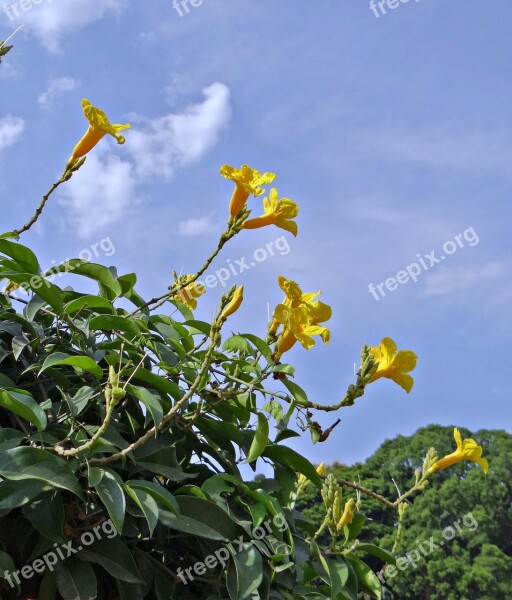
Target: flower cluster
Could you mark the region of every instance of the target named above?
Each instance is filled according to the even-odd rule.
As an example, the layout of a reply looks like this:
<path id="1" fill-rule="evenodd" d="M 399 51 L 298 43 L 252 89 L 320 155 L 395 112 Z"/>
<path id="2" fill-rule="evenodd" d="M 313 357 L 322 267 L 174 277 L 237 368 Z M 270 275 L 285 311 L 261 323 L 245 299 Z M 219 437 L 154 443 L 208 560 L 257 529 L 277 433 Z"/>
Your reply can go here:
<path id="1" fill-rule="evenodd" d="M 332 315 L 331 307 L 324 303 L 316 300 L 320 293 L 303 293 L 301 289 L 297 283 L 280 276 L 278 279 L 279 285 L 285 294 L 283 302 L 277 306 L 274 312 L 273 320 L 268 331 L 271 336 L 278 336 L 276 349 L 274 357 L 277 362 L 285 352 L 290 350 L 298 340 L 307 351 L 316 344 L 312 336 L 319 335 L 326 344 L 330 338 L 330 330 L 320 324 L 329 320 Z M 279 333 L 279 327 L 283 328 Z"/>

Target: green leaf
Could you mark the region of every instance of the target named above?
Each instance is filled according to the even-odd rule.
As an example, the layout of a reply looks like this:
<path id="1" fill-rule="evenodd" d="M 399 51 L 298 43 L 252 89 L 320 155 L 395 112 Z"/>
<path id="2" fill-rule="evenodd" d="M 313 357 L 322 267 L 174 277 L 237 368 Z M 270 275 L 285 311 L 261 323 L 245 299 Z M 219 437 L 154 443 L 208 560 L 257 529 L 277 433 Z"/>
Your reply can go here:
<path id="1" fill-rule="evenodd" d="M 139 366 L 131 381 L 140 381 L 148 384 L 164 394 L 170 394 L 175 399 L 181 398 L 181 393 L 177 384 L 145 369 Z M 135 367 L 132 369 L 126 369 L 126 375 L 129 376 L 135 371 Z"/>
<path id="2" fill-rule="evenodd" d="M 155 425 L 158 426 L 162 421 L 164 413 L 162 406 L 162 401 L 159 395 L 152 391 L 144 387 L 129 385 L 127 387 L 127 391 L 132 394 L 141 402 L 142 402 L 148 411 Z"/>
<path id="3" fill-rule="evenodd" d="M 225 341 L 222 347 L 224 351 L 241 352 L 247 354 L 253 354 L 254 352 L 253 348 L 249 342 L 246 338 L 239 335 L 234 335 Z"/>
<path id="4" fill-rule="evenodd" d="M 97 597 L 97 582 L 95 574 L 90 565 L 75 558 L 71 558 L 64 561 L 59 561 L 55 566 L 55 571 L 58 590 L 63 598 L 75 600 L 91 600 Z"/>
<path id="5" fill-rule="evenodd" d="M 113 291 L 118 296 L 122 294 L 121 286 L 110 270 L 105 266 L 80 259 L 72 259 L 64 263 L 54 266 L 45 273 L 45 276 L 61 273 L 69 273 L 81 275 L 94 280 Z"/>
<path id="6" fill-rule="evenodd" d="M 161 485 L 155 482 L 151 482 L 143 480 L 130 480 L 125 484 L 134 489 L 143 490 L 149 494 L 162 506 L 179 516 L 179 506 L 174 496 L 165 488 Z"/>
<path id="7" fill-rule="evenodd" d="M 202 333 L 203 335 L 210 336 L 211 332 L 211 325 L 207 322 L 195 320 L 184 321 L 183 325 L 188 327 L 192 330 L 190 332 L 193 334 L 198 333 Z"/>
<path id="8" fill-rule="evenodd" d="M 158 522 L 159 512 L 158 505 L 152 495 L 142 489 L 129 487 L 126 483 L 123 487 L 125 491 L 134 502 L 140 509 L 145 517 L 148 525 L 150 535 L 151 537 Z"/>
<path id="9" fill-rule="evenodd" d="M 126 499 L 123 490 L 122 483 L 118 475 L 113 471 L 105 469 L 102 477 L 100 483 L 95 487 L 102 502 L 106 508 L 119 534 L 121 535 L 125 517 L 126 505 Z"/>
<path id="10" fill-rule="evenodd" d="M 97 315 L 99 316 L 91 317 L 89 325 L 92 330 L 110 331 L 117 330 L 140 337 L 142 333 L 133 320 L 122 316 L 114 315 Z"/>
<path id="11" fill-rule="evenodd" d="M 353 518 L 351 522 L 345 530 L 346 535 L 345 537 L 347 542 L 356 539 L 361 531 L 365 522 L 368 520 L 362 513 L 356 513 Z"/>
<path id="12" fill-rule="evenodd" d="M 40 268 L 37 258 L 33 252 L 28 248 L 18 243 L 8 241 L 4 239 L 0 239 L 0 252 L 16 261 L 19 265 L 21 271 L 25 271 L 32 274 L 39 274 Z"/>
<path id="13" fill-rule="evenodd" d="M 44 300 L 52 308 L 58 313 L 62 312 L 63 304 L 61 290 L 50 282 L 39 275 L 28 273 L 1 272 L 2 276 L 21 285 L 25 288 L 29 289 L 35 294 Z"/>
<path id="14" fill-rule="evenodd" d="M 116 579 L 131 583 L 141 583 L 141 581 L 137 566 L 129 549 L 118 537 L 111 538 L 102 538 L 98 540 L 92 545 L 87 547 L 82 550 L 80 555 L 83 560 L 101 565 L 110 575 Z"/>
<path id="15" fill-rule="evenodd" d="M 252 334 L 245 333 L 241 335 L 250 341 L 259 351 L 262 355 L 267 361 L 267 362 L 271 362 L 272 358 L 272 350 L 266 342 L 260 338 Z"/>
<path id="16" fill-rule="evenodd" d="M 54 542 L 63 543 L 67 541 L 67 539 L 63 532 L 63 528 L 66 517 L 63 499 L 61 492 L 54 492 L 36 499 L 29 503 L 25 504 L 22 511 L 23 515 L 42 536 Z"/>
<path id="17" fill-rule="evenodd" d="M 83 498 L 82 490 L 68 462 L 44 450 L 32 447 L 20 447 L 0 453 L 0 476 L 6 479 L 17 481 L 31 479 L 40 481 L 53 487 L 70 491 L 79 497 Z"/>
<path id="18" fill-rule="evenodd" d="M 66 394 L 65 398 L 71 413 L 73 417 L 76 417 L 82 413 L 82 412 L 87 406 L 89 402 L 97 393 L 95 389 L 89 386 L 81 386 L 73 397 Z"/>
<path id="19" fill-rule="evenodd" d="M 27 305 L 25 306 L 24 310 L 24 314 L 29 321 L 34 321 L 35 317 L 40 310 L 42 308 L 46 305 L 46 301 L 42 298 L 40 296 L 34 295 L 29 301 Z"/>
<path id="20" fill-rule="evenodd" d="M 321 552 L 319 554 L 319 558 L 325 570 L 328 577 L 328 583 L 331 589 L 331 600 L 336 600 L 347 582 L 350 574 L 349 568 L 345 560 L 341 558 L 337 558 L 333 559 L 323 556 Z"/>
<path id="21" fill-rule="evenodd" d="M 165 511 L 160 511 L 160 521 L 167 527 L 193 535 L 210 539 L 217 540 L 234 539 L 235 533 L 235 529 L 234 524 L 229 515 L 223 510 L 215 504 L 207 500 L 201 498 L 190 496 L 177 496 L 176 499 L 178 503 L 180 511 L 179 517 L 172 513 Z"/>
<path id="22" fill-rule="evenodd" d="M 29 393 L 22 390 L 12 389 L 0 389 L 0 407 L 5 409 L 21 417 L 31 423 L 40 431 L 46 430 L 47 425 L 47 418 L 45 413 Z"/>
<path id="23" fill-rule="evenodd" d="M 263 568 L 261 554 L 250 544 L 245 544 L 242 551 L 238 551 L 232 554 L 232 561 L 228 569 L 227 580 L 227 588 L 229 596 L 231 600 L 244 600 L 250 597 L 257 589 L 263 581 Z"/>
<path id="24" fill-rule="evenodd" d="M 262 413 L 258 413 L 258 425 L 249 451 L 247 457 L 246 462 L 250 463 L 256 460 L 262 453 L 268 444 L 269 438 L 269 425 L 267 417 Z"/>
<path id="25" fill-rule="evenodd" d="M 369 543 L 362 543 L 357 545 L 353 552 L 361 552 L 365 554 L 370 554 L 379 558 L 385 562 L 389 564 L 396 564 L 396 557 L 388 551 L 381 548 L 373 544 Z"/>
<path id="26" fill-rule="evenodd" d="M 19 446 L 25 437 L 23 433 L 17 430 L 8 428 L 2 428 L 0 431 L 0 451 L 15 448 Z"/>
<path id="27" fill-rule="evenodd" d="M 83 295 L 69 302 L 64 305 L 64 311 L 68 314 L 79 312 L 84 309 L 105 309 L 111 311 L 112 309 L 112 303 L 104 297 L 91 295 Z"/>
<path id="28" fill-rule="evenodd" d="M 43 373 L 47 368 L 56 366 L 57 365 L 67 365 L 72 366 L 76 369 L 80 369 L 88 372 L 98 379 L 101 379 L 103 372 L 102 368 L 91 358 L 86 356 L 73 356 L 59 352 L 55 352 L 49 356 L 44 362 L 39 373 Z"/>
<path id="29" fill-rule="evenodd" d="M 288 380 L 283 380 L 283 384 L 287 387 L 292 396 L 300 406 L 307 406 L 309 403 L 308 397 L 306 393 L 300 386 L 293 382 Z"/>
<path id="30" fill-rule="evenodd" d="M 354 570 L 361 589 L 371 594 L 379 600 L 382 598 L 382 586 L 376 574 L 362 561 L 355 557 L 349 556 L 348 558 Z"/>
<path id="31" fill-rule="evenodd" d="M 26 479 L 28 480 L 14 481 L 7 480 L 0 483 L 0 510 L 10 510 L 25 505 L 32 500 L 41 494 L 51 489 L 51 486 L 41 481 Z"/>
<path id="32" fill-rule="evenodd" d="M 270 445 L 264 450 L 263 455 L 278 463 L 289 466 L 306 476 L 319 490 L 322 485 L 322 481 L 315 468 L 307 459 L 292 449 L 288 447 L 280 445 Z"/>

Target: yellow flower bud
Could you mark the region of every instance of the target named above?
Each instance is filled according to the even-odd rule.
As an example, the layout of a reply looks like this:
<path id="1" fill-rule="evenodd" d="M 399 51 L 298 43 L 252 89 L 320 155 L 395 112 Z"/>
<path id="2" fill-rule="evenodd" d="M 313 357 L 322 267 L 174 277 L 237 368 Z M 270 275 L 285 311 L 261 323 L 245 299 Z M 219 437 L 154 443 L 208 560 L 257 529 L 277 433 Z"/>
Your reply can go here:
<path id="1" fill-rule="evenodd" d="M 239 286 L 235 291 L 229 304 L 225 307 L 220 316 L 221 319 L 226 319 L 238 310 L 242 303 L 243 299 L 243 294 L 244 286 Z"/>

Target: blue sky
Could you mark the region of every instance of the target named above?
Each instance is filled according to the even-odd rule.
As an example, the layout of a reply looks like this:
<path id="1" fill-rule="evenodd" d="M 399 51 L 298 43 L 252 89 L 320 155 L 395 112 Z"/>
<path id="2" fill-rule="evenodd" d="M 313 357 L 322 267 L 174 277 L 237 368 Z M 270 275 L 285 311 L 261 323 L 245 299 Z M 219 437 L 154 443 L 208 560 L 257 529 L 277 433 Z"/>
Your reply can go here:
<path id="1" fill-rule="evenodd" d="M 251 330 L 264 336 L 269 308 L 282 299 L 276 282 L 279 273 L 296 280 L 307 291 L 323 290 L 322 299 L 333 307 L 331 343 L 306 352 L 298 345 L 287 358 L 298 367 L 296 380 L 316 402 L 335 403 L 351 381 L 361 346 L 391 335 L 401 348 L 412 349 L 420 356 L 410 396 L 387 379 L 372 385 L 355 407 L 341 412 L 342 423 L 325 443 L 312 446 L 308 436 L 292 443 L 314 461 L 354 462 L 371 454 L 383 440 L 433 422 L 476 429 L 510 427 L 506 373 L 510 372 L 508 346 L 511 333 L 511 257 L 512 107 L 510 24 L 512 9 L 508 2 L 413 0 L 376 17 L 365 0 L 354 2 L 296 0 L 286 3 L 273 0 L 206 0 L 180 17 L 170 0 L 139 2 L 132 0 L 43 0 L 0 12 L 0 40 L 24 24 L 0 70 L 0 190 L 3 230 L 19 227 L 60 172 L 86 125 L 79 104 L 84 96 L 105 110 L 114 122 L 132 122 L 124 147 L 107 138 L 90 155 L 84 168 L 51 202 L 39 223 L 22 240 L 37 250 L 43 264 L 63 261 L 109 238 L 116 253 L 99 252 L 98 261 L 139 275 L 138 291 L 149 297 L 166 289 L 172 270 L 193 272 L 214 245 L 225 221 L 232 186 L 217 174 L 223 162 L 278 173 L 277 188 L 300 205 L 298 239 L 275 227 L 244 232 L 233 241 L 211 271 L 245 257 L 250 264 L 255 251 L 274 241 L 282 249 L 229 282 L 246 285 L 245 304 L 230 323 L 233 330 Z M 416 278 L 375 299 L 370 290 L 421 258 L 427 266 Z M 212 289 L 200 301 L 197 318 L 210 318 L 220 294 Z M 430 266 L 431 252 L 446 259 Z M 326 427 L 334 420 L 318 415 Z"/>

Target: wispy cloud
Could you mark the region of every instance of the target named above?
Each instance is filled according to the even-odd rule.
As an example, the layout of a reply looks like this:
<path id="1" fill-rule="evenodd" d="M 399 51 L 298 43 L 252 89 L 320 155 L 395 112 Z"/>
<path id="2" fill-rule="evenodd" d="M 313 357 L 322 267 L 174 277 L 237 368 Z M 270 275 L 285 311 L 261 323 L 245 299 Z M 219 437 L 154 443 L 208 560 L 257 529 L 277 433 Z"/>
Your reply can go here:
<path id="1" fill-rule="evenodd" d="M 50 108 L 54 101 L 66 93 L 75 90 L 79 84 L 77 80 L 67 77 L 61 77 L 53 80 L 46 91 L 42 93 L 38 96 L 38 101 L 41 106 L 46 109 Z"/>
<path id="2" fill-rule="evenodd" d="M 15 16 L 27 24 L 28 28 L 34 32 L 46 48 L 52 52 L 58 51 L 63 38 L 103 18 L 109 14 L 117 14 L 127 6 L 127 0 L 103 0 L 99 2 L 92 2 L 88 0 L 54 0 L 50 2 L 29 4 L 30 9 L 23 11 L 18 2 Z"/>
<path id="3" fill-rule="evenodd" d="M 478 285 L 482 285 L 499 279 L 507 275 L 507 269 L 501 262 L 491 262 L 484 265 L 472 267 L 452 267 L 442 266 L 434 273 L 428 274 L 425 278 L 425 291 L 427 295 L 445 295 Z"/>
<path id="4" fill-rule="evenodd" d="M 131 131 L 128 149 L 135 161 L 137 174 L 142 178 L 156 175 L 166 178 L 171 178 L 177 168 L 197 161 L 210 149 L 215 145 L 223 128 L 228 124 L 231 115 L 230 92 L 226 85 L 217 82 L 203 89 L 204 100 L 190 106 L 181 113 L 170 114 L 150 120 L 145 120 Z"/>
<path id="5" fill-rule="evenodd" d="M 215 227 L 213 222 L 210 218 L 206 217 L 202 217 L 198 218 L 191 218 L 180 222 L 178 226 L 178 231 L 180 235 L 187 237 L 191 237 L 200 235 L 214 231 Z"/>
<path id="6" fill-rule="evenodd" d="M 62 190 L 61 195 L 61 201 L 67 210 L 67 221 L 81 238 L 87 238 L 91 236 L 97 231 L 110 225 L 132 212 L 136 203 L 135 197 L 136 179 L 133 170 L 133 165 L 112 154 L 101 156 L 93 152 L 87 159 L 86 165 L 79 170 Z"/>
<path id="7" fill-rule="evenodd" d="M 15 143 L 20 138 L 25 126 L 24 119 L 10 115 L 8 115 L 0 120 L 0 151 L 4 150 Z"/>

